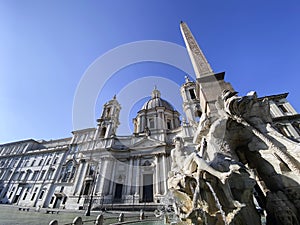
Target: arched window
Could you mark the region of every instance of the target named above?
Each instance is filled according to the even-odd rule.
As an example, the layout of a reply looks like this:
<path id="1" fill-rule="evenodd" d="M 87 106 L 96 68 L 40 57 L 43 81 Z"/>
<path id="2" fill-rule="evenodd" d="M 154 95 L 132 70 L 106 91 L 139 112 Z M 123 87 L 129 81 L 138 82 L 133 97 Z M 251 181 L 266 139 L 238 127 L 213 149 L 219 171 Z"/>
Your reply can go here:
<path id="1" fill-rule="evenodd" d="M 190 96 L 192 100 L 196 99 L 196 97 L 194 89 L 189 89 Z"/>
<path id="2" fill-rule="evenodd" d="M 104 127 L 101 129 L 100 138 L 104 138 L 106 133 L 107 128 L 105 127 Z"/>
<path id="3" fill-rule="evenodd" d="M 61 181 L 64 182 L 70 182 L 74 177 L 76 169 L 76 165 L 75 167 L 73 161 L 69 161 L 63 168 L 62 170 Z"/>
<path id="4" fill-rule="evenodd" d="M 110 117 L 111 109 L 112 108 L 107 108 L 106 113 L 106 117 Z"/>

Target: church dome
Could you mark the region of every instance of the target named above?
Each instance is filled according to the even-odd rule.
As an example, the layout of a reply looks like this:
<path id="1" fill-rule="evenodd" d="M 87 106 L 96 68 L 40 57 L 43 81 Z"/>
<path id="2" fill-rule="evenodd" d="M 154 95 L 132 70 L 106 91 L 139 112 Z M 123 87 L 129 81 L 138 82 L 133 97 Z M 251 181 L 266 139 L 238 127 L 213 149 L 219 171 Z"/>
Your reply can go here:
<path id="1" fill-rule="evenodd" d="M 151 99 L 146 102 L 145 103 L 140 111 L 138 111 L 136 118 L 133 119 L 134 125 L 134 133 L 142 133 L 147 135 L 151 135 L 156 138 L 160 140 L 164 140 L 165 138 L 159 135 L 163 135 L 162 130 L 172 130 L 177 129 L 180 125 L 180 115 L 169 102 L 161 98 L 160 91 L 155 87 L 152 93 Z"/>
<path id="2" fill-rule="evenodd" d="M 142 110 L 146 110 L 155 109 L 157 107 L 165 107 L 165 109 L 173 111 L 175 111 L 174 107 L 167 101 L 161 98 L 160 95 L 161 97 L 160 91 L 156 89 L 156 86 L 155 88 L 152 92 L 152 98 L 145 103 L 142 108 Z"/>

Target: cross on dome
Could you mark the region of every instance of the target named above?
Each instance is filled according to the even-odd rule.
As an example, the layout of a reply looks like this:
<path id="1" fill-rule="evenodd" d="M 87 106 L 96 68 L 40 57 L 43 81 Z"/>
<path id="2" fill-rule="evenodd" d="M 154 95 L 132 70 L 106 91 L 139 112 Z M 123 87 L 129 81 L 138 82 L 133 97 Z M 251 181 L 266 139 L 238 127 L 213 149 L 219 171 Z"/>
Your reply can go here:
<path id="1" fill-rule="evenodd" d="M 152 92 L 152 99 L 156 98 L 160 98 L 161 97 L 161 93 L 160 92 L 157 88 L 155 84 L 154 89 Z"/>

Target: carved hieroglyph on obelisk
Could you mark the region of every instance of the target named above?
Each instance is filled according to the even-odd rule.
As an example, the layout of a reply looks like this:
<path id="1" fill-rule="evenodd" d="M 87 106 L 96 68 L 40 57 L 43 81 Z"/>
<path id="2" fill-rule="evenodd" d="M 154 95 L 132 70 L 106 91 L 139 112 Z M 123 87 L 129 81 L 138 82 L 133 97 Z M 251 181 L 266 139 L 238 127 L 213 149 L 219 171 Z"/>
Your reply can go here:
<path id="1" fill-rule="evenodd" d="M 199 78 L 204 76 L 208 76 L 214 74 L 214 73 L 211 67 L 200 48 L 191 32 L 186 23 L 182 22 L 181 21 L 180 26 L 181 30 L 184 41 L 193 66 L 195 71 L 196 77 Z"/>
<path id="2" fill-rule="evenodd" d="M 232 86 L 228 83 L 224 82 L 224 78 L 225 72 L 215 74 L 192 34 L 186 23 L 180 22 L 180 27 L 185 44 L 192 63 L 197 80 L 198 92 L 202 112 L 209 113 L 212 115 L 217 112 L 215 105 L 215 103 L 217 100 L 218 96 L 221 96 L 223 90 L 226 89 L 233 91 Z"/>

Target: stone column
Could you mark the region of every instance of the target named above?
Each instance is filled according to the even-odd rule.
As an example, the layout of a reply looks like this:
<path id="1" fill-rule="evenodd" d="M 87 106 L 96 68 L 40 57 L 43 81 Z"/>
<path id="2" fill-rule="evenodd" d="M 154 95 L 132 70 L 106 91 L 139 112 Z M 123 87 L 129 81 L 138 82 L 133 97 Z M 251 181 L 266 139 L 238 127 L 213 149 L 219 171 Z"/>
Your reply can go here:
<path id="1" fill-rule="evenodd" d="M 163 192 L 165 196 L 167 193 L 167 189 L 168 191 L 167 186 L 167 169 L 166 158 L 166 154 L 163 154 L 162 156 L 162 160 L 163 164 L 162 162 L 163 170 L 163 180 L 164 192 Z"/>
<path id="2" fill-rule="evenodd" d="M 96 166 L 94 178 L 95 180 L 94 179 L 92 186 L 93 184 L 94 189 L 93 190 L 93 195 L 97 195 L 97 187 L 99 182 L 101 178 L 100 171 L 101 163 L 99 162 L 97 166 Z"/>
<path id="3" fill-rule="evenodd" d="M 109 195 L 113 195 L 113 189 L 115 181 L 115 171 L 116 169 L 115 168 L 116 162 L 113 158 L 112 164 L 112 168 L 111 166 L 112 170 L 112 173 L 110 183 Z"/>
<path id="4" fill-rule="evenodd" d="M 157 155 L 159 154 L 155 155 L 155 161 L 156 165 L 155 170 L 156 175 L 155 176 L 155 182 L 154 182 L 156 187 L 156 191 L 155 189 L 156 195 L 160 194 L 159 181 L 159 155 Z"/>
<path id="5" fill-rule="evenodd" d="M 163 125 L 164 127 L 163 122 L 163 113 L 160 109 L 159 114 L 159 129 L 163 129 Z"/>
<path id="6" fill-rule="evenodd" d="M 98 169 L 98 174 L 95 186 L 95 194 L 97 194 L 97 196 L 100 191 L 100 186 L 102 179 L 102 174 L 101 176 L 103 168 L 103 163 L 104 165 L 103 159 L 100 159 L 100 161 Z"/>
<path id="7" fill-rule="evenodd" d="M 141 131 L 140 128 L 141 124 L 141 120 L 139 116 L 137 119 L 137 130 L 136 131 L 137 133 Z"/>
<path id="8" fill-rule="evenodd" d="M 111 171 L 112 161 L 112 159 L 110 158 L 106 158 L 107 164 L 104 175 L 104 180 L 103 193 L 104 195 L 108 195 L 109 191 L 110 180 L 110 176 L 109 175 Z"/>
<path id="9" fill-rule="evenodd" d="M 136 160 L 136 178 L 135 191 L 135 195 L 139 195 L 140 191 L 139 190 L 141 185 L 140 182 L 140 168 L 141 170 L 140 165 L 140 158 L 139 156 Z"/>
<path id="10" fill-rule="evenodd" d="M 80 159 L 80 164 L 78 170 L 76 178 L 74 182 L 74 184 L 76 184 L 75 188 L 74 189 L 74 194 L 79 194 L 81 190 L 80 190 L 82 186 L 84 178 L 85 178 L 86 171 L 87 169 L 87 165 L 86 161 L 82 159 L 81 161 Z"/>
<path id="11" fill-rule="evenodd" d="M 102 162 L 103 164 L 102 175 L 100 181 L 99 188 L 99 192 L 101 196 L 104 195 L 104 190 L 105 176 L 106 174 L 108 161 L 107 158 L 104 158 Z"/>
<path id="12" fill-rule="evenodd" d="M 130 195 L 131 189 L 132 173 L 132 168 L 133 160 L 134 159 L 130 158 L 129 166 L 128 168 L 128 172 L 126 186 L 126 195 Z"/>
<path id="13" fill-rule="evenodd" d="M 144 114 L 141 118 L 141 130 L 139 131 L 144 131 L 144 128 L 146 124 L 145 123 L 145 117 Z"/>
<path id="14" fill-rule="evenodd" d="M 162 121 L 162 128 L 165 129 L 166 129 L 166 127 L 165 114 L 163 113 L 161 114 L 162 116 L 161 120 L 162 119 L 161 123 Z"/>

